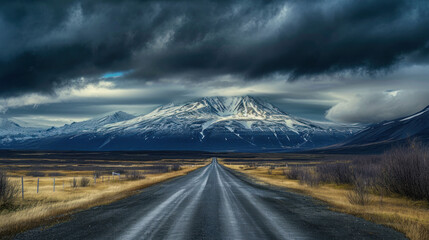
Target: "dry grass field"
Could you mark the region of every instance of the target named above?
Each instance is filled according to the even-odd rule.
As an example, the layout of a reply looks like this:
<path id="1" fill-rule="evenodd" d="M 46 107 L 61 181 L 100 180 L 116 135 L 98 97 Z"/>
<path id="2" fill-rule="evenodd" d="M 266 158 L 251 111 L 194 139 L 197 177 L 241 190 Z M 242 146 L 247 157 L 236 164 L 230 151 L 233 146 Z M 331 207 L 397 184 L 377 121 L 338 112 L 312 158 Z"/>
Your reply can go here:
<path id="1" fill-rule="evenodd" d="M 349 184 L 319 184 L 312 186 L 303 183 L 298 180 L 293 180 L 289 179 L 285 176 L 285 172 L 289 171 L 290 166 L 302 165 L 305 168 L 313 168 L 322 162 L 306 161 L 251 161 L 253 162 L 228 159 L 226 162 L 220 159 L 222 164 L 229 168 L 236 170 L 249 176 L 258 182 L 286 188 L 296 192 L 308 195 L 325 202 L 334 210 L 358 216 L 370 221 L 385 225 L 404 233 L 408 238 L 418 240 L 425 239 L 429 239 L 429 205 L 427 201 L 418 201 L 395 195 L 383 196 L 376 194 L 369 194 L 369 201 L 364 205 L 350 203 L 349 195 L 352 191 L 353 187 Z"/>
<path id="2" fill-rule="evenodd" d="M 89 161 L 81 160 L 75 161 L 63 156 L 51 158 L 34 158 L 30 157 L 9 158 L 1 162 L 0 171 L 6 172 L 9 183 L 16 188 L 17 192 L 12 202 L 0 209 L 0 236 L 10 236 L 18 232 L 38 226 L 52 224 L 66 219 L 70 213 L 90 208 L 98 205 L 107 204 L 131 195 L 144 188 L 175 177 L 184 175 L 209 163 L 208 159 L 200 158 L 191 159 L 163 158 L 152 157 L 156 160 L 146 159 L 142 160 L 134 159 L 111 159 L 103 160 L 101 156 Z M 24 197 L 22 200 L 21 189 L 21 176 L 24 181 Z M 112 176 L 112 171 L 122 174 Z M 39 180 L 39 191 L 37 194 L 37 184 Z M 55 180 L 55 193 L 54 190 L 54 178 Z"/>

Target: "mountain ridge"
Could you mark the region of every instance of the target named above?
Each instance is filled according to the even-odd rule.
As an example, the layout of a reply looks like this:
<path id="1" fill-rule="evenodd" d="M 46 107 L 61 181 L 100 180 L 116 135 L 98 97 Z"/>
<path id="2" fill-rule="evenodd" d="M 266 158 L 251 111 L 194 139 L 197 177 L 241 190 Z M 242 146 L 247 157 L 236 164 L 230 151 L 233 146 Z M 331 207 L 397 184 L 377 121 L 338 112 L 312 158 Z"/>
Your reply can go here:
<path id="1" fill-rule="evenodd" d="M 409 139 L 415 138 L 425 142 L 429 142 L 429 105 L 416 113 L 403 117 L 391 120 L 384 121 L 371 125 L 364 129 L 358 132 L 354 135 L 335 148 L 340 148 L 344 147 L 349 148 L 366 146 L 381 151 L 390 147 L 396 144 L 404 143 Z"/>
<path id="2" fill-rule="evenodd" d="M 53 127 L 48 129 L 52 134 L 56 134 L 71 133 L 77 131 L 93 131 L 105 125 L 123 121 L 135 118 L 135 116 L 122 111 L 118 111 L 101 117 L 98 117 L 83 121 L 79 122 L 74 122 L 70 124 L 66 124 L 61 127 L 56 127 L 58 128 Z"/>
<path id="3" fill-rule="evenodd" d="M 169 104 L 160 106 L 147 114 L 136 117 L 122 113 L 119 118 L 109 118 L 108 122 L 103 122 L 102 118 L 84 121 L 49 130 L 31 139 L 18 140 L 4 147 L 16 148 L 66 150 L 194 150 L 217 151 L 289 151 L 323 146 L 340 142 L 352 134 L 349 129 L 337 129 L 320 125 L 313 122 L 290 115 L 266 101 L 249 96 L 241 96 L 239 97 L 207 97 L 179 104 Z"/>

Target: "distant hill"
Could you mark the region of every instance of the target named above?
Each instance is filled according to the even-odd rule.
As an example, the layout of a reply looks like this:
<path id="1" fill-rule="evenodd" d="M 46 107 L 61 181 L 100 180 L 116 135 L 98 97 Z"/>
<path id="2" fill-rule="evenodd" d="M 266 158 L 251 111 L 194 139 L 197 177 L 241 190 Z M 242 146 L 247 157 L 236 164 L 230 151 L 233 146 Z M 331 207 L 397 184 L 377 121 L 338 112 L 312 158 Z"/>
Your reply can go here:
<path id="1" fill-rule="evenodd" d="M 429 106 L 424 109 L 412 115 L 388 121 L 384 121 L 376 124 L 373 124 L 352 136 L 342 143 L 327 147 L 327 148 L 318 149 L 317 151 L 328 152 L 371 153 L 383 152 L 393 146 L 403 144 L 412 139 L 415 139 L 424 143 L 429 143 Z"/>

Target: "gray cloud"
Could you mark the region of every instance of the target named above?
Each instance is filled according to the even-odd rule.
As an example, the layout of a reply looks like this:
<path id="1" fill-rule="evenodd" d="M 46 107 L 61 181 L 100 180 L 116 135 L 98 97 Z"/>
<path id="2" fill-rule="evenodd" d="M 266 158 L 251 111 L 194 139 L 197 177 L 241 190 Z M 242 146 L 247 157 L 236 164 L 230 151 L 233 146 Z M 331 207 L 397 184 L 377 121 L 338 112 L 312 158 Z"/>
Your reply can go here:
<path id="1" fill-rule="evenodd" d="M 101 74 L 114 71 L 133 70 L 128 77 L 140 81 L 156 81 L 160 79 L 179 78 L 201 82 L 226 74 L 235 75 L 247 80 L 265 79 L 274 74 L 285 74 L 295 79 L 306 76 L 346 71 L 371 72 L 389 69 L 398 64 L 427 63 L 429 47 L 429 2 L 416 0 L 342 1 L 188 1 L 128 1 L 85 1 L 75 2 L 53 1 L 5 1 L 0 9 L 0 43 L 3 49 L 0 54 L 0 95 L 6 97 L 31 92 L 53 93 L 54 89 L 82 76 L 96 81 Z"/>
<path id="2" fill-rule="evenodd" d="M 331 120 L 340 122 L 353 123 L 373 123 L 385 120 L 391 120 L 418 112 L 424 108 L 429 104 L 429 94 L 425 91 L 396 91 L 392 90 L 392 91 L 359 94 L 348 100 L 337 104 L 331 108 L 326 113 L 326 117 Z"/>

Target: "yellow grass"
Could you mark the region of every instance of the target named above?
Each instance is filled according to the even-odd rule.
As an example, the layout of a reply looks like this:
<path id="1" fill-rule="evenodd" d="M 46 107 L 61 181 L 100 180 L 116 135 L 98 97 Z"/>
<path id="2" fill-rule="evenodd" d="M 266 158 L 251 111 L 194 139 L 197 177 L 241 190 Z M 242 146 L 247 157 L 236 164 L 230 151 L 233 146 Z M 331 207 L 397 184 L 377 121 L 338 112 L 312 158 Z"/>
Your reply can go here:
<path id="1" fill-rule="evenodd" d="M 306 194 L 330 204 L 332 210 L 338 211 L 354 215 L 376 223 L 391 227 L 405 234 L 408 238 L 418 240 L 425 239 L 429 239 L 429 207 L 427 202 L 421 201 L 414 201 L 400 197 L 381 197 L 376 195 L 372 195 L 370 204 L 364 206 L 351 204 L 347 197 L 347 193 L 350 192 L 350 186 L 340 186 L 333 184 L 328 184 L 312 187 L 304 184 L 300 184 L 297 180 L 287 180 L 283 174 L 283 168 L 277 168 L 269 175 L 267 167 L 248 168 L 246 165 L 225 165 L 225 166 L 248 175 L 257 181 L 280 187 L 284 187 L 297 192 Z"/>
<path id="2" fill-rule="evenodd" d="M 5 236 L 14 234 L 21 231 L 41 225 L 53 223 L 63 220 L 71 213 L 99 205 L 107 204 L 131 195 L 135 193 L 139 190 L 160 182 L 176 177 L 184 175 L 205 165 L 194 165 L 182 166 L 182 170 L 156 174 L 145 174 L 146 178 L 139 180 L 119 180 L 117 175 L 113 181 L 112 176 L 103 175 L 104 183 L 100 176 L 95 184 L 92 175 L 93 171 L 81 171 L 77 172 L 69 171 L 54 171 L 65 174 L 65 176 L 55 177 L 56 185 L 55 193 L 53 191 L 53 177 L 40 177 L 39 193 L 36 193 L 37 181 L 37 177 L 24 176 L 24 200 L 20 198 L 15 201 L 15 209 L 4 210 L 0 212 L 0 236 Z M 72 188 L 70 182 L 75 176 L 79 183 L 82 176 L 85 176 L 91 179 L 91 185 L 87 187 L 82 187 Z M 21 178 L 12 176 L 25 175 L 25 171 L 16 171 L 8 174 L 12 175 L 11 180 L 17 183 L 21 188 Z M 110 176 L 110 181 L 107 180 Z"/>

